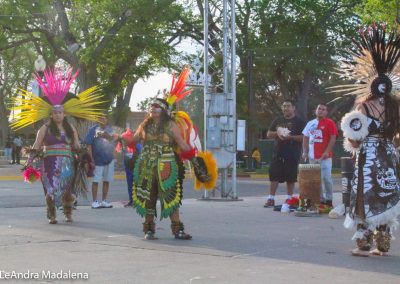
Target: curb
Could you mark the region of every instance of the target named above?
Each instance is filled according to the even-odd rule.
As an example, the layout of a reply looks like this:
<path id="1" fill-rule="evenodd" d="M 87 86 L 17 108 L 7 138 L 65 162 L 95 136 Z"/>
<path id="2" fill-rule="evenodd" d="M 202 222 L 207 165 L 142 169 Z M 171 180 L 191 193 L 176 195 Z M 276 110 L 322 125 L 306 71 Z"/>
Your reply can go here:
<path id="1" fill-rule="evenodd" d="M 241 178 L 260 179 L 268 179 L 270 175 L 266 174 L 237 174 L 237 178 Z M 23 181 L 23 179 L 22 175 L 0 175 L 0 181 Z M 114 179 L 117 180 L 125 180 L 125 174 L 119 173 L 118 173 L 114 175 Z M 193 175 L 189 173 L 185 176 L 185 180 L 189 180 L 193 179 Z M 333 175 L 332 173 L 332 177 L 341 177 L 341 175 L 339 174 L 334 173 Z"/>

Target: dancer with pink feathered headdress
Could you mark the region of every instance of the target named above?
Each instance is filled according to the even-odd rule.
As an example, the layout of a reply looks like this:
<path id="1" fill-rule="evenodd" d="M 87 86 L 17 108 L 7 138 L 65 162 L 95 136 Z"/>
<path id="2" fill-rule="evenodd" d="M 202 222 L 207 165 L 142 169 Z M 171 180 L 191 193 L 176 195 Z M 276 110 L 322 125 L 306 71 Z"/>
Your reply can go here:
<path id="1" fill-rule="evenodd" d="M 43 93 L 43 97 L 37 97 L 33 93 L 20 89 L 20 94 L 14 98 L 14 105 L 13 109 L 15 119 L 11 124 L 12 129 L 20 129 L 43 119 L 49 119 L 38 131 L 35 143 L 29 151 L 29 158 L 25 166 L 24 179 L 30 183 L 41 177 L 45 193 L 47 208 L 47 216 L 50 224 L 56 224 L 56 208 L 62 204 L 66 222 L 72 222 L 72 209 L 75 198 L 76 189 L 79 184 L 84 187 L 81 181 L 83 170 L 76 165 L 82 165 L 82 159 L 77 159 L 80 146 L 77 131 L 67 120 L 66 116 L 69 115 L 79 119 L 98 121 L 102 116 L 102 110 L 97 106 L 102 103 L 98 87 L 92 87 L 76 96 L 69 93 L 70 86 L 78 75 L 78 71 L 74 73 L 69 68 L 66 72 L 56 69 L 44 71 L 44 80 L 36 74 L 36 79 Z"/>

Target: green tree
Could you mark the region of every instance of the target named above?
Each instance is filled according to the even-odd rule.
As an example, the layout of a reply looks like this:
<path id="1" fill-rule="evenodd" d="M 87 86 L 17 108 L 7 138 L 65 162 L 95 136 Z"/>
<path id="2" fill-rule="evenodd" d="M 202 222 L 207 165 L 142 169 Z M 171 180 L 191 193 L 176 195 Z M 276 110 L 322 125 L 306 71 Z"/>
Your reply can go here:
<path id="1" fill-rule="evenodd" d="M 387 0 L 383 1 L 375 0 L 364 0 L 357 6 L 356 12 L 359 16 L 363 24 L 371 24 L 374 22 L 384 22 L 391 26 L 400 24 L 400 17 L 399 13 L 400 5 L 400 0 Z"/>
<path id="2" fill-rule="evenodd" d="M 71 1 L 55 0 L 51 1 L 43 0 L 36 1 L 12 0 L 0 2 L 0 11 L 13 16 L 0 18 L 0 26 L 8 39 L 7 43 L 0 43 L 0 50 L 24 44 L 34 45 L 39 54 L 43 54 L 49 65 L 57 60 L 62 59 L 75 68 L 81 70 L 78 79 L 79 88 L 84 89 L 96 84 L 101 84 L 105 95 L 108 100 L 105 108 L 115 101 L 118 114 L 116 118 L 118 124 L 123 125 L 127 106 L 132 92 L 123 92 L 126 87 L 132 89 L 137 80 L 148 76 L 162 67 L 174 66 L 170 58 L 177 54 L 173 46 L 180 40 L 182 32 L 181 27 L 189 14 L 185 12 L 180 4 L 172 0 L 133 0 L 117 1 L 75 0 Z"/>
<path id="3" fill-rule="evenodd" d="M 15 47 L 1 52 L 0 57 L 0 117 L 2 118 L 0 121 L 0 139 L 1 137 L 0 144 L 3 145 L 9 133 L 8 118 L 10 114 L 9 108 L 11 105 L 10 98 L 18 92 L 18 88 L 22 87 L 26 89 L 31 79 L 31 69 L 26 67 L 26 62 L 32 62 L 29 66 L 33 66 L 34 58 L 35 60 L 33 50 L 26 48 L 17 48 Z"/>
<path id="4" fill-rule="evenodd" d="M 357 0 L 242 0 L 236 1 L 237 47 L 237 55 L 240 59 L 239 68 L 239 76 L 237 82 L 237 113 L 239 118 L 247 119 L 252 135 L 248 144 L 253 144 L 260 125 L 260 118 L 258 114 L 263 114 L 270 120 L 280 113 L 280 105 L 283 99 L 294 99 L 297 103 L 297 110 L 300 117 L 306 119 L 310 98 L 316 97 L 321 101 L 325 101 L 322 95 L 324 91 L 323 86 L 328 80 L 337 63 L 337 58 L 343 55 L 343 49 L 349 45 L 350 39 L 356 31 L 358 18 L 353 9 L 361 2 Z M 221 11 L 217 7 L 219 1 L 210 0 L 210 16 L 209 28 L 212 35 L 216 34 L 221 30 L 222 22 Z M 211 52 L 216 53 L 220 52 L 223 39 L 212 41 Z M 192 4 L 197 6 L 201 18 L 203 14 L 202 1 L 196 1 Z"/>

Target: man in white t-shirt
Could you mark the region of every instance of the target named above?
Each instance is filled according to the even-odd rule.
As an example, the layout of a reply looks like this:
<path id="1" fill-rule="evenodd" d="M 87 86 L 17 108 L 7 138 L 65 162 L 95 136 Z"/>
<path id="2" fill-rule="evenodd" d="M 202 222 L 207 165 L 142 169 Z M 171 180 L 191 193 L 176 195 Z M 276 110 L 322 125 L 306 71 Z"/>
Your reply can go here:
<path id="1" fill-rule="evenodd" d="M 308 122 L 302 133 L 303 133 L 303 158 L 305 161 L 309 158 L 310 163 L 319 163 L 321 166 L 321 173 L 322 185 L 320 199 L 321 204 L 319 210 L 323 213 L 327 213 L 333 208 L 332 199 L 332 189 L 333 185 L 331 173 L 332 169 L 332 149 L 336 141 L 338 135 L 338 131 L 335 123 L 331 119 L 327 118 L 328 110 L 326 104 L 319 104 L 315 112 L 316 118 Z"/>

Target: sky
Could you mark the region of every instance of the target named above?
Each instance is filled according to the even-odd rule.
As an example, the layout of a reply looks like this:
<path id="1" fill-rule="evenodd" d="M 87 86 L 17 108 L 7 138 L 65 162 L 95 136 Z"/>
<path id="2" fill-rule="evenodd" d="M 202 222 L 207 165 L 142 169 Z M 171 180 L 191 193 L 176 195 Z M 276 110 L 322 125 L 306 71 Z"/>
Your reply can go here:
<path id="1" fill-rule="evenodd" d="M 149 97 L 154 97 L 159 90 L 168 89 L 170 88 L 171 81 L 172 79 L 171 75 L 167 72 L 162 72 L 150 77 L 146 80 L 139 80 L 135 85 L 132 92 L 132 96 L 129 105 L 132 111 L 138 111 L 137 104 L 142 101 Z"/>
<path id="2" fill-rule="evenodd" d="M 170 88 L 172 79 L 172 75 L 166 71 L 160 72 L 150 77 L 146 80 L 139 80 L 135 85 L 132 92 L 132 96 L 129 105 L 132 111 L 137 111 L 137 104 L 142 101 L 149 97 L 155 96 L 159 90 L 168 89 Z M 176 47 L 177 50 L 187 54 L 195 54 L 202 50 L 201 46 L 191 40 L 184 40 Z M 187 62 L 189 64 L 191 63 Z"/>

